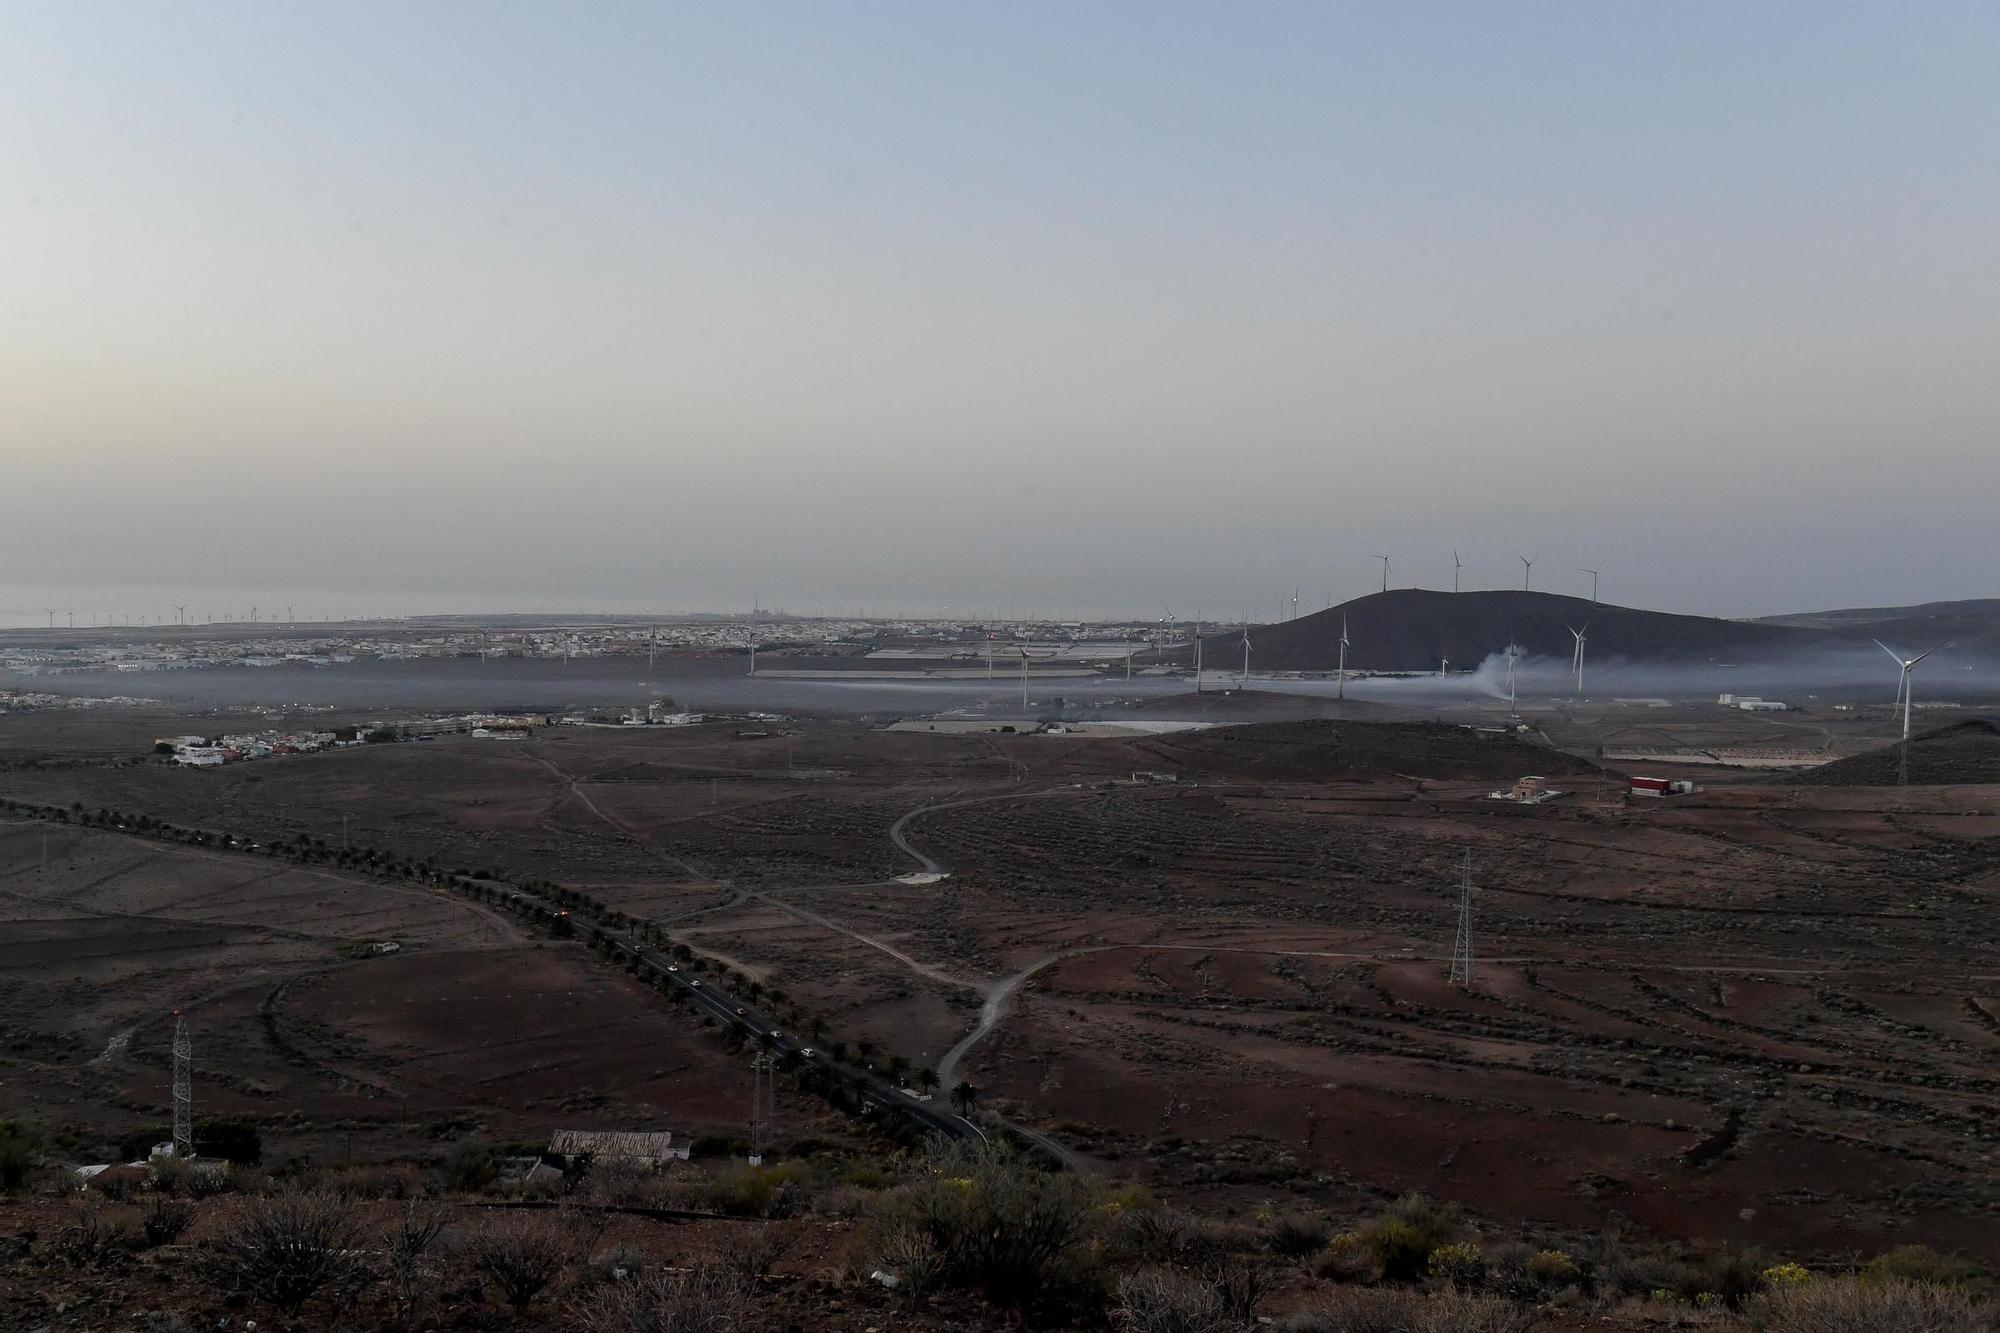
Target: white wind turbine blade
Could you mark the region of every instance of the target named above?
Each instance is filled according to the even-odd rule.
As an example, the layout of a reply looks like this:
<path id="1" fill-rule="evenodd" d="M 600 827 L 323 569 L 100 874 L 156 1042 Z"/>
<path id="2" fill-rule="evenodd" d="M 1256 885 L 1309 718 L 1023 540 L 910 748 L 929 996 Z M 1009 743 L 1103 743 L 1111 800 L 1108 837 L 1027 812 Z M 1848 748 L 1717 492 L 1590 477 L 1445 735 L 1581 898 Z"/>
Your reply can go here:
<path id="1" fill-rule="evenodd" d="M 1874 642 L 1900 666 L 1906 665 L 1904 659 L 1879 640 L 1871 639 Z"/>

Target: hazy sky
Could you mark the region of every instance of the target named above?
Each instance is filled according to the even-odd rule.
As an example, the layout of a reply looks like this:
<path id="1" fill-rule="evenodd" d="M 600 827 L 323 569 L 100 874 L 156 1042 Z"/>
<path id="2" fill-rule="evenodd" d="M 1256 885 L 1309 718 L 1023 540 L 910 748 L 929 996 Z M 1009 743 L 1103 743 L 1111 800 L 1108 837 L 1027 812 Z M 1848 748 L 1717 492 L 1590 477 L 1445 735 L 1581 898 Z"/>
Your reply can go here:
<path id="1" fill-rule="evenodd" d="M 2000 9 L 1983 4 L 836 4 L 96 4 L 0 2 L 0 619 L 40 621 L 46 605 L 129 613 L 294 602 L 300 613 L 532 606 L 1119 610 L 1265 614 L 1297 584 L 1303 608 L 1372 589 L 1386 551 L 1398 585 L 1449 586 L 1455 545 L 1471 586 L 1520 586 L 1519 554 L 1537 555 L 1536 587 L 1578 592 L 1601 559 L 1607 600 L 1730 614 L 2000 593 Z"/>

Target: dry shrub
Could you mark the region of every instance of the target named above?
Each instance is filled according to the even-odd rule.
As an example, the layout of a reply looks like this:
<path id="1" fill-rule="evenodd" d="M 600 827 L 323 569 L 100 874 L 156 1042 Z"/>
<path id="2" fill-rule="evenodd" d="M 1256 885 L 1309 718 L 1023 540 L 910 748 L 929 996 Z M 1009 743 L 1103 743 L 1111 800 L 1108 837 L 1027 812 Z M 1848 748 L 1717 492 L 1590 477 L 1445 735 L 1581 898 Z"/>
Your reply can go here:
<path id="1" fill-rule="evenodd" d="M 407 1204 L 383 1238 L 389 1285 L 399 1316 L 406 1321 L 412 1317 L 428 1292 L 433 1273 L 428 1257 L 444 1226 L 441 1214 L 412 1202 Z"/>
<path id="2" fill-rule="evenodd" d="M 470 1235 L 465 1248 L 475 1269 L 493 1281 L 505 1301 L 517 1312 L 524 1311 L 537 1296 L 583 1264 L 596 1239 L 572 1217 L 558 1210 L 513 1212 L 487 1218 Z"/>
<path id="3" fill-rule="evenodd" d="M 1267 1223 L 1265 1230 L 1267 1243 L 1273 1252 L 1289 1257 L 1300 1258 L 1316 1253 L 1326 1246 L 1333 1233 L 1331 1222 L 1321 1214 L 1293 1212 L 1276 1216 Z"/>
<path id="4" fill-rule="evenodd" d="M 1169 1270 L 1153 1269 L 1126 1276 L 1118 1282 L 1115 1325 L 1125 1333 L 1228 1333 L 1246 1326 L 1228 1311 L 1224 1297 L 1210 1283 Z"/>
<path id="5" fill-rule="evenodd" d="M 73 1220 L 58 1230 L 48 1246 L 50 1256 L 67 1266 L 78 1268 L 106 1268 L 124 1258 L 131 1250 L 131 1235 L 124 1225 L 107 1219 L 94 1202 L 85 1202 Z"/>
<path id="6" fill-rule="evenodd" d="M 1773 1333 L 1990 1333 L 1995 1328 L 1994 1309 L 1981 1305 L 1965 1291 L 1892 1279 L 1885 1281 L 1846 1278 L 1815 1280 L 1769 1293 L 1755 1301 L 1752 1314 L 1757 1327 Z"/>
<path id="7" fill-rule="evenodd" d="M 1525 1333 L 1533 1326 L 1528 1313 L 1500 1298 L 1447 1291 L 1431 1293 L 1397 1289 L 1359 1289 L 1339 1292 L 1324 1308 L 1287 1317 L 1275 1326 L 1285 1333 Z"/>
<path id="8" fill-rule="evenodd" d="M 144 1235 L 148 1246 L 160 1246 L 175 1243 L 185 1233 L 193 1219 L 193 1207 L 187 1203 L 156 1193 L 142 1220 Z"/>
<path id="9" fill-rule="evenodd" d="M 1102 1307 L 1103 1259 L 1098 1227 L 1103 1216 L 1095 1186 L 1071 1174 L 1047 1172 L 1003 1149 L 980 1145 L 940 1151 L 920 1178 L 884 1196 L 873 1234 L 877 1252 L 921 1250 L 925 1241 L 936 1256 L 936 1282 L 942 1286 L 980 1290 L 992 1301 L 1019 1309 L 1047 1306 L 1046 1313 L 1064 1317 Z"/>
<path id="10" fill-rule="evenodd" d="M 306 1192 L 247 1199 L 227 1214 L 206 1247 L 205 1265 L 211 1277 L 230 1288 L 241 1290 L 291 1316 L 321 1290 L 344 1283 L 357 1274 L 359 1229 L 353 1205 L 336 1194 Z"/>
<path id="11" fill-rule="evenodd" d="M 1456 1204 L 1442 1204 L 1420 1194 L 1410 1194 L 1397 1201 L 1382 1216 L 1366 1225 L 1360 1233 L 1382 1280 L 1392 1282 L 1417 1282 L 1427 1274 L 1432 1252 L 1455 1239 L 1462 1227 L 1462 1213 Z"/>
<path id="12" fill-rule="evenodd" d="M 598 1288 L 589 1299 L 576 1303 L 569 1312 L 568 1325 L 579 1333 L 748 1333 L 768 1327 L 746 1287 L 735 1276 L 712 1268 L 683 1273 L 652 1273 Z"/>
<path id="13" fill-rule="evenodd" d="M 1939 1286 L 1978 1285 L 1984 1280 L 1985 1274 L 1977 1264 L 1961 1255 L 1940 1253 L 1927 1246 L 1914 1244 L 1896 1247 L 1878 1256 L 1867 1265 L 1866 1275 L 1874 1280 L 1899 1280 L 1911 1283 Z"/>
<path id="14" fill-rule="evenodd" d="M 733 1274 L 747 1289 L 768 1275 L 782 1256 L 790 1248 L 785 1238 L 771 1226 L 760 1226 L 737 1235 L 719 1259 L 718 1266 Z"/>

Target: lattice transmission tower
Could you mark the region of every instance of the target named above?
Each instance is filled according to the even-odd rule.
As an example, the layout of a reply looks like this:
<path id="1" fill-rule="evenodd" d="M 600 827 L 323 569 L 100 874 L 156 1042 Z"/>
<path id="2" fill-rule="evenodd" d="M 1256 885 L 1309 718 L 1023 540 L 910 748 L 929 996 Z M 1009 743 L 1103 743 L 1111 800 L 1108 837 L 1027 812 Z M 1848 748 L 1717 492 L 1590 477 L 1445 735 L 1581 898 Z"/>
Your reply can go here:
<path id="1" fill-rule="evenodd" d="M 184 1016 L 176 1009 L 173 1045 L 173 1155 L 183 1160 L 194 1157 L 191 1065 L 191 1041 Z"/>
<path id="2" fill-rule="evenodd" d="M 1462 985 L 1468 990 L 1472 989 L 1473 949 L 1473 907 L 1472 853 L 1468 849 L 1464 856 L 1456 937 L 1448 984 Z"/>
<path id="3" fill-rule="evenodd" d="M 764 1052 L 753 1056 L 753 1101 L 749 1123 L 749 1154 L 753 1164 L 760 1163 L 775 1138 L 775 1104 L 778 1063 L 777 1052 Z"/>

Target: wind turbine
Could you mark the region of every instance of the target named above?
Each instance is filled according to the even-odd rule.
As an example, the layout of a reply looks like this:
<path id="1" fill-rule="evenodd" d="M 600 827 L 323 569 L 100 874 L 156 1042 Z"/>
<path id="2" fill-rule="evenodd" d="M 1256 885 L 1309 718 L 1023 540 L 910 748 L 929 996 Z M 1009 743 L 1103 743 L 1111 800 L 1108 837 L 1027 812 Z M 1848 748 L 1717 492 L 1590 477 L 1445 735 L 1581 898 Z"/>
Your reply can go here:
<path id="1" fill-rule="evenodd" d="M 1532 564 L 1536 561 L 1532 558 L 1521 556 L 1519 558 L 1524 566 L 1524 591 L 1529 590 Z"/>
<path id="2" fill-rule="evenodd" d="M 1510 642 L 1506 649 L 1507 667 L 1507 683 L 1511 716 L 1516 712 L 1516 664 L 1521 654 L 1521 647 L 1516 643 L 1512 642 L 1510 637 Z"/>
<path id="3" fill-rule="evenodd" d="M 1377 555 L 1370 558 L 1380 559 L 1383 563 L 1382 590 L 1385 594 L 1388 590 L 1388 584 L 1390 565 L 1388 555 Z"/>
<path id="4" fill-rule="evenodd" d="M 1291 618 L 1296 620 L 1298 616 L 1299 591 L 1295 585 L 1291 600 Z"/>
<path id="5" fill-rule="evenodd" d="M 1202 643 L 1199 611 L 1192 625 L 1194 656 L 1194 672 L 1196 689 L 1197 693 L 1202 692 Z"/>
<path id="6" fill-rule="evenodd" d="M 1910 738 L 1911 720 L 1911 677 L 1914 666 L 1926 657 L 1941 649 L 1956 646 L 1950 643 L 1935 647 L 1906 660 L 1878 640 L 1873 640 L 1900 666 L 1899 693 L 1902 704 L 1902 740 L 1906 745 Z"/>
<path id="7" fill-rule="evenodd" d="M 184 614 L 186 609 L 186 604 L 177 604 L 175 608 L 177 613 L 177 624 L 185 624 Z"/>
<path id="8" fill-rule="evenodd" d="M 1242 682 L 1243 688 L 1247 688 L 1249 673 L 1251 646 L 1251 641 L 1246 624 L 1242 631 L 1243 664 L 1242 671 Z"/>
<path id="9" fill-rule="evenodd" d="M 1575 675 L 1575 694 L 1580 698 L 1583 692 L 1585 647 L 1588 621 L 1583 628 L 1570 630 L 1575 640 L 1573 655 L 1573 667 Z"/>
<path id="10" fill-rule="evenodd" d="M 1453 553 L 1454 563 L 1454 595 L 1460 591 L 1460 571 L 1462 567 L 1459 557 L 1459 553 L 1454 549 Z"/>
<path id="11" fill-rule="evenodd" d="M 1343 614 L 1341 635 L 1339 642 L 1340 649 L 1339 658 L 1337 693 L 1337 698 L 1344 700 L 1345 674 L 1347 654 L 1349 646 L 1347 619 Z"/>
<path id="12" fill-rule="evenodd" d="M 44 609 L 48 618 L 48 623 L 47 628 L 53 629 L 53 617 L 56 611 L 52 609 Z"/>
<path id="13" fill-rule="evenodd" d="M 1592 592 L 1591 601 L 1594 607 L 1598 602 L 1598 583 L 1602 562 L 1600 562 L 1600 566 L 1596 568 L 1580 568 L 1579 572 L 1584 572 L 1590 575 L 1592 579 Z"/>

